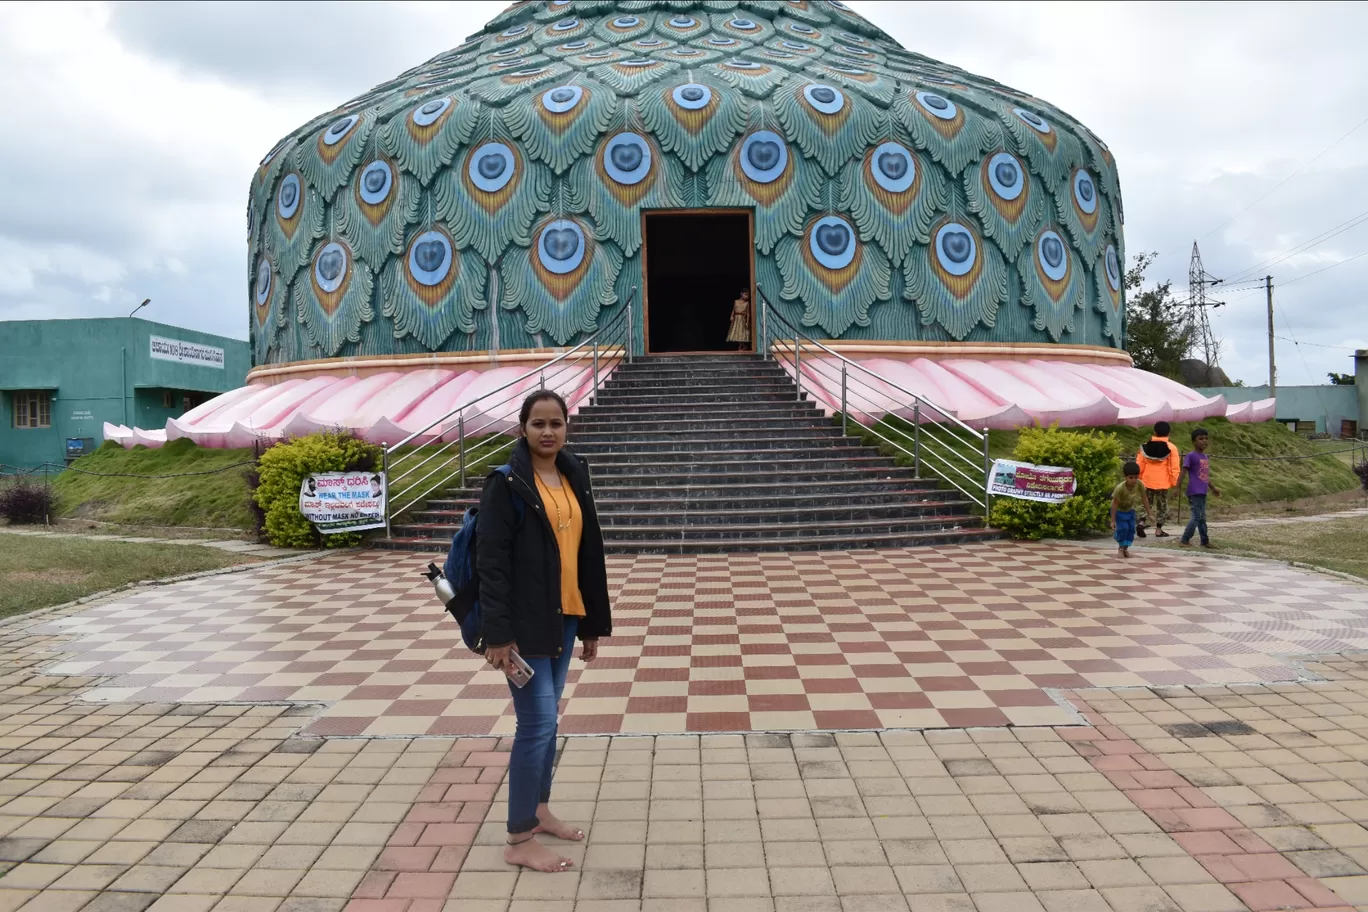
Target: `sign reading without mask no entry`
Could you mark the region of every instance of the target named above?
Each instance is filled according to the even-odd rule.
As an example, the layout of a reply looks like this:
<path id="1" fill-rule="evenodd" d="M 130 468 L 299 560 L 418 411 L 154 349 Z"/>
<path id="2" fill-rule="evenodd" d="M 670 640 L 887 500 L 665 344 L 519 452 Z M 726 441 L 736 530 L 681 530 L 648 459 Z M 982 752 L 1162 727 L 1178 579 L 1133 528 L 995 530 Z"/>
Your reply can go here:
<path id="1" fill-rule="evenodd" d="M 385 527 L 385 477 L 379 473 L 365 472 L 314 473 L 303 480 L 300 493 L 300 511 L 323 535 Z"/>
<path id="2" fill-rule="evenodd" d="M 1041 466 L 1001 459 L 994 462 L 990 476 L 987 493 L 991 496 L 1002 496 L 1048 503 L 1061 503 L 1073 496 L 1075 489 L 1075 480 L 1072 468 Z"/>
<path id="3" fill-rule="evenodd" d="M 225 368 L 225 351 L 221 348 L 154 336 L 150 336 L 150 357 L 154 359 L 221 369 Z"/>

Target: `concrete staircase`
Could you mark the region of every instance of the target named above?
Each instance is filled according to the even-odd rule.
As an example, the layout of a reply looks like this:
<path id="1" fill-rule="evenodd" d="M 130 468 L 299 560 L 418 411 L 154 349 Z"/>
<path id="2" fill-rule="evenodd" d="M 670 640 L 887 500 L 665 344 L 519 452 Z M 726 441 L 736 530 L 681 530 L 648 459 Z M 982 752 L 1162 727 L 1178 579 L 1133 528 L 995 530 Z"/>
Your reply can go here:
<path id="1" fill-rule="evenodd" d="M 798 401 L 794 382 L 780 366 L 751 354 L 645 358 L 619 367 L 592 405 L 584 407 L 573 421 L 569 447 L 590 461 L 606 548 L 611 553 L 690 553 L 872 548 L 961 543 L 996 538 L 958 492 L 927 479 L 915 479 L 913 471 L 846 436 L 811 401 Z M 392 528 L 394 537 L 376 542 L 380 547 L 444 551 L 466 508 L 479 500 L 479 479 L 469 488 L 451 490 Z"/>

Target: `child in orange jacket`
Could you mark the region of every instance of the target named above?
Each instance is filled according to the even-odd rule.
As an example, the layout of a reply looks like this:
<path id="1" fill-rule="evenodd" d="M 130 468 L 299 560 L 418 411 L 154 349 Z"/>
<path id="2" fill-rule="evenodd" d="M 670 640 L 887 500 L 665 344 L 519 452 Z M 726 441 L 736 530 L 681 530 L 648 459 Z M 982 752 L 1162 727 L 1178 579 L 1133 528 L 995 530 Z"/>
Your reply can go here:
<path id="1" fill-rule="evenodd" d="M 1178 448 L 1169 441 L 1171 428 L 1168 422 L 1160 421 L 1155 424 L 1153 438 L 1141 447 L 1137 455 L 1136 461 L 1140 468 L 1140 480 L 1149 493 L 1149 504 L 1151 508 L 1141 520 L 1137 529 L 1137 537 L 1145 537 L 1145 525 L 1148 519 L 1154 519 L 1156 538 L 1170 537 L 1164 528 L 1169 518 L 1168 491 L 1177 485 L 1181 471 L 1181 460 Z"/>

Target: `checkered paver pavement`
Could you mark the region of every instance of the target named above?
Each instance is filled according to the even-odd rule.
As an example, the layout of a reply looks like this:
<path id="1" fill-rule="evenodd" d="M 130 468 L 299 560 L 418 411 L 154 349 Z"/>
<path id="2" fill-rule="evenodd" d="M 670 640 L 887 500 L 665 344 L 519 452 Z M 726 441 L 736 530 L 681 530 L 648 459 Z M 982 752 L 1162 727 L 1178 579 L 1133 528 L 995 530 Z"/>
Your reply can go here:
<path id="1" fill-rule="evenodd" d="M 1071 724 L 1077 713 L 1057 698 L 1059 689 L 1288 681 L 1302 674 L 1285 656 L 1368 648 L 1368 589 L 1268 563 L 1144 553 L 1124 564 L 1095 549 L 1068 545 L 1000 543 L 916 551 L 624 558 L 610 561 L 616 629 L 594 666 L 573 665 L 562 731 L 574 734 L 876 729 Z M 416 556 L 367 551 L 148 590 L 41 625 L 40 632 L 60 636 L 63 655 L 48 671 L 103 679 L 85 698 L 110 702 L 317 702 L 322 708 L 306 732 L 326 736 L 499 735 L 513 732 L 511 703 L 503 680 L 467 651 L 418 572 L 426 560 Z"/>

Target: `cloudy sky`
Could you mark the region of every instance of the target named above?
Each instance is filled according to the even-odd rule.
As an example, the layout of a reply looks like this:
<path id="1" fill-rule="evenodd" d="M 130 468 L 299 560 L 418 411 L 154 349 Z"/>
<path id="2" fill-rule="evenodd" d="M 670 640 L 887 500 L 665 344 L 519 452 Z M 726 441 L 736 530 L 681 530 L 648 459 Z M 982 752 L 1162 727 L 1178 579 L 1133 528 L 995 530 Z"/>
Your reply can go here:
<path id="1" fill-rule="evenodd" d="M 8 176 L 0 212 L 0 319 L 123 315 L 149 296 L 148 318 L 243 338 L 247 337 L 245 203 L 251 169 L 278 139 L 305 120 L 460 42 L 504 6 L 500 3 L 187 3 L 0 4 L 0 94 L 7 102 L 0 171 Z M 1368 348 L 1368 224 L 1354 224 L 1368 214 L 1368 59 L 1362 52 L 1368 4 L 1114 4 L 853 2 L 905 46 L 1043 97 L 1089 125 L 1114 151 L 1122 174 L 1128 252 L 1157 251 L 1152 278 L 1172 278 L 1185 298 L 1191 243 L 1199 241 L 1208 271 L 1223 278 L 1274 275 L 1280 382 L 1323 382 L 1327 371 L 1351 372 L 1353 347 Z M 1228 304 L 1211 313 L 1229 374 L 1252 384 L 1268 376 L 1263 290 L 1243 284 L 1217 295 Z"/>

